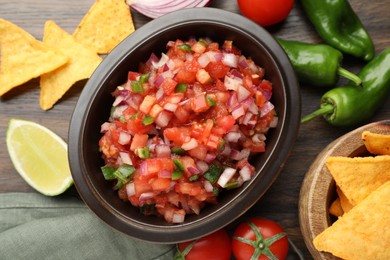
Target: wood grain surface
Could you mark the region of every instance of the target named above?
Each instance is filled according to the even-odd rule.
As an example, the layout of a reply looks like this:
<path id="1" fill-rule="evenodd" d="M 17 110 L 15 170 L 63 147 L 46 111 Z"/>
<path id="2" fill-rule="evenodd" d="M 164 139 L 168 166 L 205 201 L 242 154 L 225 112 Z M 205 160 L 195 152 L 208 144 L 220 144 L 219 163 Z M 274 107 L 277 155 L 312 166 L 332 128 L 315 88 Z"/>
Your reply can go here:
<path id="1" fill-rule="evenodd" d="M 354 128 L 337 128 L 330 125 L 320 117 L 306 124 L 302 125 L 294 147 L 278 178 L 262 199 L 242 217 L 255 216 L 261 216 L 271 218 L 279 222 L 286 230 L 290 238 L 304 254 L 307 259 L 313 258 L 307 249 L 300 229 L 298 208 L 299 194 L 302 182 L 306 173 L 318 154 L 331 142 Z M 39 81 L 35 79 L 11 91 L 0 98 L 0 192 L 29 192 L 33 191 L 21 178 L 16 172 L 11 162 L 6 149 L 5 140 L 7 126 L 10 118 L 18 118 L 35 121 L 53 130 L 66 141 L 67 139 L 69 121 L 75 105 L 86 81 L 76 83 L 67 94 L 50 111 L 44 111 L 39 108 Z M 68 32 L 72 33 L 94 1 L 90 0 L 22 0 L 18 1 L 0 0 L 0 18 L 6 19 L 23 28 L 38 39 L 42 39 L 45 20 L 52 20 Z M 351 5 L 360 18 L 373 39 L 377 53 L 390 46 L 390 1 L 376 0 L 367 1 L 359 0 L 350 0 Z M 273 35 L 285 39 L 317 43 L 322 42 L 306 18 L 297 0 L 292 11 L 284 23 L 266 29 Z M 318 108 L 320 97 L 327 90 L 301 85 L 302 115 L 308 114 Z M 239 13 L 236 0 L 213 0 L 210 6 L 227 10 L 232 12 Z M 390 118 L 390 96 L 385 103 L 367 123 Z M 360 60 L 346 56 L 344 60 L 344 67 L 354 72 L 358 72 L 365 63 Z M 132 14 L 136 29 L 147 23 L 150 19 L 132 10 Z M 340 80 L 338 84 L 344 84 L 345 80 Z M 68 192 L 77 192 L 73 188 Z"/>

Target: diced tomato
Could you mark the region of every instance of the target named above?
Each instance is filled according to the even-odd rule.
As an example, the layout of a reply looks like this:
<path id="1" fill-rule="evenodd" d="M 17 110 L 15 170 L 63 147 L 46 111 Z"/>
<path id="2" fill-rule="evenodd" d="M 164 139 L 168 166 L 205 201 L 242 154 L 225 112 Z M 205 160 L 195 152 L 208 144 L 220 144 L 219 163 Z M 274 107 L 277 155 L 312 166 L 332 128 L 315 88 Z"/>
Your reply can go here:
<path id="1" fill-rule="evenodd" d="M 191 107 L 193 111 L 197 113 L 206 111 L 210 106 L 208 102 L 207 103 L 206 95 L 203 93 L 196 96 L 191 99 Z"/>
<path id="2" fill-rule="evenodd" d="M 202 145 L 198 145 L 198 146 L 188 151 L 188 154 L 192 157 L 198 159 L 202 161 L 205 160 L 207 153 L 208 150 L 206 146 Z"/>
<path id="3" fill-rule="evenodd" d="M 161 83 L 160 87 L 163 89 L 165 94 L 167 95 L 171 95 L 174 91 L 177 84 L 177 83 L 174 79 L 170 78 L 165 78 L 163 82 Z"/>
<path id="4" fill-rule="evenodd" d="M 272 90 L 272 83 L 270 81 L 266 80 L 262 80 L 260 84 L 260 88 L 261 88 L 265 90 Z"/>
<path id="5" fill-rule="evenodd" d="M 148 192 L 153 190 L 151 185 L 149 184 L 148 180 L 143 179 L 139 178 L 136 178 L 134 181 L 135 190 L 137 195 L 139 195 L 143 193 Z"/>
<path id="6" fill-rule="evenodd" d="M 144 134 L 135 134 L 133 138 L 132 139 L 131 143 L 130 150 L 134 152 L 136 149 L 145 147 L 147 144 L 148 139 L 148 135 Z"/>
<path id="7" fill-rule="evenodd" d="M 200 42 L 198 42 L 194 43 L 191 47 L 191 50 L 196 53 L 204 53 L 206 51 L 207 47 L 204 43 Z"/>
<path id="8" fill-rule="evenodd" d="M 189 119 L 191 111 L 185 106 L 181 105 L 179 105 L 175 111 L 174 114 L 176 118 L 180 122 L 185 122 Z"/>
<path id="9" fill-rule="evenodd" d="M 202 189 L 201 188 L 199 185 L 196 185 L 192 183 L 182 182 L 180 183 L 178 183 L 175 187 L 176 192 L 183 194 L 187 194 L 192 196 L 196 196 L 200 194 Z"/>
<path id="10" fill-rule="evenodd" d="M 196 80 L 196 72 L 187 70 L 185 69 L 180 69 L 176 75 L 175 76 L 175 80 L 180 83 L 194 83 Z"/>
<path id="11" fill-rule="evenodd" d="M 227 73 L 229 72 L 230 68 L 222 63 L 223 62 L 217 61 L 219 62 L 211 62 L 207 65 L 205 69 L 209 74 L 212 78 L 217 79 L 221 79 L 226 76 Z"/>
<path id="12" fill-rule="evenodd" d="M 129 72 L 128 73 L 128 80 L 133 81 L 137 81 L 138 79 L 141 75 L 141 73 L 131 71 Z"/>
<path id="13" fill-rule="evenodd" d="M 149 114 L 151 116 L 154 118 L 156 118 L 157 117 L 159 113 L 163 111 L 163 108 L 158 104 L 154 104 L 152 108 L 150 109 Z"/>
<path id="14" fill-rule="evenodd" d="M 218 148 L 218 147 L 221 143 L 222 142 L 222 138 L 220 136 L 213 134 L 211 134 L 206 143 L 207 147 L 209 147 L 209 148 L 214 150 Z"/>
<path id="15" fill-rule="evenodd" d="M 211 81 L 211 77 L 209 73 L 204 69 L 201 69 L 197 71 L 196 76 L 197 82 L 198 80 L 201 84 L 205 84 L 210 82 Z"/>
<path id="16" fill-rule="evenodd" d="M 170 128 L 166 128 L 163 133 L 166 138 L 174 143 L 174 145 L 180 146 L 188 140 L 189 140 L 190 136 L 190 129 L 186 127 L 174 127 Z"/>
<path id="17" fill-rule="evenodd" d="M 162 164 L 161 160 L 157 159 L 153 159 L 149 158 L 145 160 L 144 163 L 146 163 L 146 170 L 148 174 L 153 173 L 157 173 L 162 170 L 162 168 L 163 164 Z"/>
<path id="18" fill-rule="evenodd" d="M 153 125 L 144 125 L 142 121 L 142 114 L 140 113 L 133 115 L 130 120 L 127 121 L 127 128 L 131 133 L 136 134 L 145 134 L 149 132 L 152 129 Z"/>
<path id="19" fill-rule="evenodd" d="M 153 105 L 156 103 L 157 99 L 155 96 L 150 95 L 146 95 L 143 100 L 139 107 L 139 110 L 145 114 L 148 114 Z"/>
<path id="20" fill-rule="evenodd" d="M 157 178 L 151 181 L 151 186 L 154 191 L 164 191 L 169 189 L 171 184 L 171 180 L 166 178 Z"/>
<path id="21" fill-rule="evenodd" d="M 216 120 L 216 125 L 220 126 L 221 127 L 227 132 L 231 129 L 236 122 L 233 116 L 231 115 L 226 115 L 221 117 Z"/>

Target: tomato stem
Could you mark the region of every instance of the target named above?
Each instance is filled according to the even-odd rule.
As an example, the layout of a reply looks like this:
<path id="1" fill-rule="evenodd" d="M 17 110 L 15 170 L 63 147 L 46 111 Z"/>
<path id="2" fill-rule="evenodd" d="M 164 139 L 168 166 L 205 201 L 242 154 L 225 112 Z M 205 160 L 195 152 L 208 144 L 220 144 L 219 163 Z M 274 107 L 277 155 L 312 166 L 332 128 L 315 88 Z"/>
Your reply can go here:
<path id="1" fill-rule="evenodd" d="M 248 224 L 255 234 L 257 240 L 253 240 L 241 237 L 234 236 L 233 239 L 239 240 L 239 241 L 244 243 L 250 245 L 255 248 L 255 250 L 251 258 L 251 260 L 257 260 L 262 254 L 266 256 L 271 260 L 278 260 L 278 259 L 272 252 L 269 247 L 274 243 L 287 235 L 285 232 L 278 233 L 273 236 L 268 238 L 264 238 L 260 231 L 260 229 L 254 224 L 250 222 L 246 223 Z"/>
<path id="2" fill-rule="evenodd" d="M 183 251 L 182 250 L 181 252 L 177 243 L 176 249 L 177 247 L 177 252 L 174 257 L 174 260 L 185 260 L 186 255 L 190 252 L 196 242 L 196 240 L 195 240 L 189 244 Z"/>

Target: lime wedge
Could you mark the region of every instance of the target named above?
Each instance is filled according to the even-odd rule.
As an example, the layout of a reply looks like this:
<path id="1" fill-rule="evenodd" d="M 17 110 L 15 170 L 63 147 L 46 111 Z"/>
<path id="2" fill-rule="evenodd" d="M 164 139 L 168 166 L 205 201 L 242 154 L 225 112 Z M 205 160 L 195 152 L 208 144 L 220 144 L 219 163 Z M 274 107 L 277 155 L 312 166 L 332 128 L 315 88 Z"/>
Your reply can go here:
<path id="1" fill-rule="evenodd" d="M 68 161 L 67 148 L 66 142 L 56 134 L 47 128 L 34 122 L 17 119 L 10 119 L 6 136 L 6 142 L 9 155 L 15 168 L 20 175 L 29 185 L 42 194 L 49 196 L 59 195 L 69 188 L 73 183 Z"/>

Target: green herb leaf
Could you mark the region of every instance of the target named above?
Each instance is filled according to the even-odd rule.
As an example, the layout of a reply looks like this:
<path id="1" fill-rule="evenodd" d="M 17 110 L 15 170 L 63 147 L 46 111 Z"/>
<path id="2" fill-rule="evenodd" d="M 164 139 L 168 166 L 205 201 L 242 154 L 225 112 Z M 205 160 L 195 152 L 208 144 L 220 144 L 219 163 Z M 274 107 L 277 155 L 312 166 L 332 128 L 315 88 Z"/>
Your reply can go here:
<path id="1" fill-rule="evenodd" d="M 175 93 L 185 93 L 187 89 L 187 84 L 185 83 L 180 83 L 176 85 L 175 89 Z"/>

